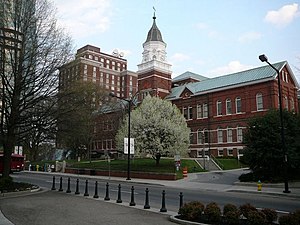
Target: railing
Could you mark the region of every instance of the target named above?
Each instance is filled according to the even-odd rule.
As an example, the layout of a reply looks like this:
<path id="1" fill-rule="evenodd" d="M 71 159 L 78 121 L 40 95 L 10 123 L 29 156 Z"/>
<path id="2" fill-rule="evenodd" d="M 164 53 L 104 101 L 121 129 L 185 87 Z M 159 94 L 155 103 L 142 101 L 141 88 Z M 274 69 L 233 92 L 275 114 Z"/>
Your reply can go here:
<path id="1" fill-rule="evenodd" d="M 225 167 L 224 166 L 215 156 L 211 155 L 211 157 L 222 170 L 224 170 Z"/>

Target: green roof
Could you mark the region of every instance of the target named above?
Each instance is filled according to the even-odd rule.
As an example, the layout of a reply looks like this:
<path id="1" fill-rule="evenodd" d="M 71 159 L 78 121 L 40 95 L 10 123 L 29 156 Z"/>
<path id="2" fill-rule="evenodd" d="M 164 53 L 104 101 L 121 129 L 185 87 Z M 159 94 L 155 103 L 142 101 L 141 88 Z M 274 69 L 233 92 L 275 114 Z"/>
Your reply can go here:
<path id="1" fill-rule="evenodd" d="M 171 93 L 165 98 L 170 100 L 174 99 L 179 98 L 183 90 L 187 88 L 195 95 L 197 95 L 215 91 L 218 90 L 235 87 L 243 85 L 247 85 L 255 83 L 269 80 L 276 79 L 277 75 L 276 71 L 268 65 L 260 67 L 251 69 L 244 71 L 239 72 L 225 75 L 217 77 L 204 80 L 199 82 L 191 83 L 177 87 L 172 88 Z M 272 65 L 280 71 L 286 64 L 290 72 L 290 73 L 297 87 L 300 88 L 287 62 L 284 61 L 273 64 Z"/>
<path id="2" fill-rule="evenodd" d="M 189 71 L 186 72 L 172 79 L 172 82 L 175 82 L 191 78 L 199 81 L 204 81 L 202 80 L 210 79 L 208 78 L 203 76 L 195 73 L 193 73 Z"/>

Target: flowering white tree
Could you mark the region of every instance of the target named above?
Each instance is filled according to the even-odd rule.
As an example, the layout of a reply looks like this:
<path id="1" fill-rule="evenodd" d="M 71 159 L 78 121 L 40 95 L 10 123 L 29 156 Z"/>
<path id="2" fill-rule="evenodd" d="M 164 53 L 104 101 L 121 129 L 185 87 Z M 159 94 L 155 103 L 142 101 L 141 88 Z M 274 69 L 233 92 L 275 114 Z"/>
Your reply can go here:
<path id="1" fill-rule="evenodd" d="M 147 96 L 137 108 L 131 112 L 131 137 L 135 139 L 135 155 L 143 157 L 143 156 L 150 155 L 155 159 L 157 164 L 159 164 L 160 156 L 167 153 L 171 155 L 179 154 L 182 155 L 186 155 L 188 150 L 190 129 L 187 126 L 185 119 L 177 107 L 170 102 L 156 97 Z M 124 120 L 116 136 L 116 141 L 118 149 L 123 149 L 124 137 L 127 137 L 128 127 L 128 117 L 124 119 Z"/>

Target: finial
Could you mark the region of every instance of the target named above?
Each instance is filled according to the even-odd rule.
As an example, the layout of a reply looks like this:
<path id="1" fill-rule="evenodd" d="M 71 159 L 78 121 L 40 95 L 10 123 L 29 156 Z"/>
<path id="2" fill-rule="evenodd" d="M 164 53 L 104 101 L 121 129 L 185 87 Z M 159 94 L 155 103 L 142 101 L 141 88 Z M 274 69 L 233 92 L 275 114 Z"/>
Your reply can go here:
<path id="1" fill-rule="evenodd" d="M 156 17 L 155 14 L 156 10 L 154 6 L 153 5 L 154 14 L 153 18 L 155 21 Z"/>

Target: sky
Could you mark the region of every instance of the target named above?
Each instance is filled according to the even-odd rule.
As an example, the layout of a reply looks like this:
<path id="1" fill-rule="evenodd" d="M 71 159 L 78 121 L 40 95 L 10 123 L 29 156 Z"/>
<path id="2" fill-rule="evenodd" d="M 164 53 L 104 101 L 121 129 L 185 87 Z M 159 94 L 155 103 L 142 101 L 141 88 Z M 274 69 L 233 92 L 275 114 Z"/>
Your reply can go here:
<path id="1" fill-rule="evenodd" d="M 274 63 L 287 60 L 299 84 L 300 78 L 300 72 L 295 68 L 300 68 L 300 1 L 293 0 L 180 0 L 53 0 L 57 11 L 58 24 L 63 27 L 71 34 L 76 50 L 88 44 L 100 47 L 102 52 L 110 54 L 116 49 L 123 53 L 128 65 L 128 70 L 137 71 L 137 66 L 142 60 L 143 44 L 152 25 L 154 9 L 156 14 L 156 23 L 162 34 L 163 40 L 167 45 L 167 61 L 172 64 L 173 78 L 187 71 L 199 74 L 208 77 L 214 77 L 265 65 L 257 59 L 260 54 L 265 54 L 268 58 L 270 63 Z"/>

